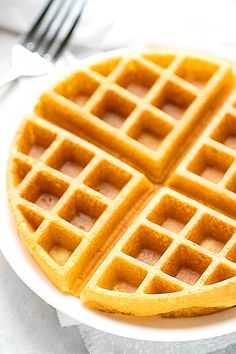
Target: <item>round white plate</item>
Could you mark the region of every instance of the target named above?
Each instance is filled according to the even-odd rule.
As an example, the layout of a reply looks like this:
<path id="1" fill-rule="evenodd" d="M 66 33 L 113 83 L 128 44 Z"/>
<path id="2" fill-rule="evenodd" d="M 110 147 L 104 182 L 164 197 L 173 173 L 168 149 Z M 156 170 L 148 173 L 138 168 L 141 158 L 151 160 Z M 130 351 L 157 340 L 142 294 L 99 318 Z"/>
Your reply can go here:
<path id="1" fill-rule="evenodd" d="M 1 158 L 0 183 L 1 198 L 0 199 L 1 221 L 0 246 L 1 250 L 8 262 L 24 283 L 46 302 L 58 310 L 74 319 L 97 329 L 117 335 L 141 340 L 160 341 L 186 341 L 204 339 L 231 333 L 235 331 L 236 325 L 236 308 L 231 309 L 211 315 L 199 317 L 183 319 L 164 319 L 158 316 L 142 318 L 130 318 L 110 315 L 88 309 L 83 306 L 78 298 L 66 295 L 57 290 L 47 278 L 24 248 L 18 237 L 9 209 L 7 201 L 6 184 L 5 178 L 6 172 L 6 163 L 10 144 L 19 123 L 24 112 L 30 111 L 32 106 L 40 91 L 50 82 L 58 77 L 58 70 L 61 74 L 60 66 L 52 76 L 37 79 L 23 80 L 16 85 L 13 89 L 0 91 L 0 110 L 2 123 L 0 134 L 0 154 Z M 133 52 L 141 49 L 118 50 L 97 55 L 82 61 L 78 64 L 88 64 L 101 58 L 126 52 Z"/>

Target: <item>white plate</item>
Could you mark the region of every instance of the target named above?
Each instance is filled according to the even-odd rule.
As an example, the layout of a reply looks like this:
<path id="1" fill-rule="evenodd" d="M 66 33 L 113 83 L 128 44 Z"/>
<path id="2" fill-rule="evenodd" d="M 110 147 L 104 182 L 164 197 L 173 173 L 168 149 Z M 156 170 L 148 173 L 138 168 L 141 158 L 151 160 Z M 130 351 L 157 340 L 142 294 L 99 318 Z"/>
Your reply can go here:
<path id="1" fill-rule="evenodd" d="M 47 278 L 24 248 L 19 239 L 8 208 L 5 183 L 6 163 L 10 144 L 17 126 L 21 119 L 23 112 L 30 109 L 41 89 L 45 87 L 52 79 L 58 76 L 58 71 L 50 77 L 33 80 L 25 80 L 19 83 L 10 94 L 6 92 L 0 93 L 0 109 L 2 125 L 0 135 L 0 153 L 1 159 L 0 182 L 1 200 L 0 198 L 1 221 L 0 248 L 5 257 L 13 269 L 27 286 L 46 302 L 58 310 L 74 319 L 97 329 L 117 335 L 137 339 L 155 341 L 185 341 L 196 340 L 214 337 L 234 332 L 236 327 L 236 308 L 206 316 L 184 319 L 164 319 L 160 317 L 135 318 L 117 317 L 99 312 L 93 311 L 83 306 L 78 298 L 66 295 L 57 290 Z M 102 58 L 113 55 L 119 55 L 120 53 L 137 51 L 141 50 L 136 48 L 127 50 L 119 50 L 108 53 L 96 55 L 91 58 L 81 61 L 81 64 L 87 64 Z"/>

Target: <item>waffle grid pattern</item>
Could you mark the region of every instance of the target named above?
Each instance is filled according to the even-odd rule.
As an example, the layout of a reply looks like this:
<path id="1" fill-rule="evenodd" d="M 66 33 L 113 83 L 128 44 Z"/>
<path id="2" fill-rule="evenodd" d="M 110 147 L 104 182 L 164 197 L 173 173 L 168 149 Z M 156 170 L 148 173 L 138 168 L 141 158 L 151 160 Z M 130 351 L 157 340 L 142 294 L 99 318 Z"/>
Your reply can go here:
<path id="1" fill-rule="evenodd" d="M 229 215 L 234 218 L 236 217 L 236 189 L 235 185 L 236 179 L 236 110 L 235 106 L 236 98 L 235 90 L 220 111 L 214 118 L 206 130 L 188 153 L 170 179 L 169 184 L 191 196 L 194 196 L 206 203 Z"/>
<path id="2" fill-rule="evenodd" d="M 121 291 L 139 294 L 164 294 L 182 291 L 193 291 L 230 278 L 236 275 L 236 259 L 235 255 L 236 241 L 236 222 L 168 188 L 163 188 L 140 215 L 133 228 L 129 229 L 115 247 L 92 280 L 96 286 L 111 291 Z M 135 270 L 136 277 L 130 277 L 128 269 Z M 179 218 L 175 220 L 176 224 L 169 223 L 171 218 Z M 173 212 L 174 208 L 178 211 L 173 215 L 167 215 Z M 141 237 L 144 233 L 145 237 Z"/>
<path id="3" fill-rule="evenodd" d="M 176 157 L 176 149 L 182 150 L 189 131 L 194 129 L 201 117 L 203 123 L 208 120 L 204 115 L 206 108 L 225 84 L 225 80 L 230 74 L 228 65 L 222 62 L 213 62 L 180 54 L 159 54 L 147 55 L 115 59 L 110 65 L 109 71 L 106 67 L 110 63 L 104 62 L 77 72 L 41 97 L 41 101 L 38 106 L 39 114 L 57 124 L 65 126 L 65 119 L 72 132 L 83 134 L 93 142 L 104 147 L 108 150 L 123 156 L 124 160 L 132 164 L 156 182 L 163 182 Z M 66 116 L 60 121 L 55 118 L 57 114 L 62 114 L 60 107 L 67 108 Z M 56 114 L 53 110 L 59 110 Z"/>
<path id="4" fill-rule="evenodd" d="M 44 93 L 41 97 L 33 114 L 27 116 L 18 131 L 11 151 L 8 173 L 9 199 L 17 225 L 23 240 L 33 256 L 55 285 L 61 290 L 80 297 L 82 302 L 93 308 L 118 313 L 145 315 L 172 313 L 176 316 L 202 314 L 235 305 L 236 277 L 236 204 L 234 183 L 236 177 L 236 94 L 233 90 L 234 79 L 231 67 L 225 62 L 184 53 L 156 51 L 137 55 L 111 58 L 79 70 Z M 226 215 L 230 210 L 234 219 Z M 154 185 L 149 180 L 163 184 Z M 195 199 L 204 200 L 204 205 Z"/>
<path id="5" fill-rule="evenodd" d="M 37 251 L 37 255 L 42 262 L 50 265 L 50 271 L 62 278 L 71 280 L 70 276 L 76 277 L 82 281 L 89 271 L 90 263 L 97 261 L 96 257 L 97 253 L 112 244 L 112 233 L 120 218 L 122 218 L 143 194 L 149 190 L 151 186 L 142 174 L 78 138 L 52 125 L 37 117 L 33 116 L 28 118 L 24 123 L 18 143 L 18 149 L 13 156 L 14 180 L 18 195 L 17 206 L 29 223 L 31 229 L 34 233 L 28 240 Z"/>

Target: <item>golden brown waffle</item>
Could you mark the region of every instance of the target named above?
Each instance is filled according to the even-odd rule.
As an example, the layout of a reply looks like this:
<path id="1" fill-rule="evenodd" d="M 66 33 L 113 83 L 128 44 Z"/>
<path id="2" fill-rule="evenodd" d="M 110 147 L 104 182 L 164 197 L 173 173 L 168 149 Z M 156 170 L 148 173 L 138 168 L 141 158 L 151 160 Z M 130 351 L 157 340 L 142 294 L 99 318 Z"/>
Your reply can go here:
<path id="1" fill-rule="evenodd" d="M 31 252 L 54 283 L 63 291 L 79 291 L 80 286 L 101 258 L 105 256 L 108 249 L 115 242 L 117 230 L 125 227 L 126 218 L 132 218 L 130 211 L 131 207 L 138 207 L 142 197 L 151 189 L 151 185 L 142 174 L 88 143 L 33 115 L 29 115 L 24 121 L 18 132 L 16 139 L 17 150 L 13 149 L 10 164 L 10 185 L 17 188 L 17 193 L 10 196 L 14 211 L 19 230 Z"/>
<path id="2" fill-rule="evenodd" d="M 223 61 L 188 53 L 159 50 L 111 58 L 80 69 L 44 93 L 41 97 L 34 112 L 26 117 L 17 132 L 11 151 L 8 170 L 8 187 L 10 203 L 20 235 L 30 252 L 55 285 L 61 290 L 81 297 L 82 301 L 90 307 L 108 312 L 138 315 L 193 316 L 214 312 L 235 305 L 236 271 L 236 231 L 234 191 L 234 158 L 235 154 L 234 123 L 236 94 L 234 90 L 234 78 L 231 66 Z M 225 175 L 218 184 L 208 181 L 212 177 L 216 183 L 224 171 Z M 171 186 L 183 192 L 179 193 L 163 185 Z"/>
<path id="3" fill-rule="evenodd" d="M 236 217 L 236 126 L 236 110 L 235 106 L 236 100 L 236 92 L 234 91 L 219 112 L 214 118 L 204 133 L 188 153 L 173 175 L 170 180 L 170 184 L 186 194 L 193 196 L 231 216 Z"/>
<path id="4" fill-rule="evenodd" d="M 213 61 L 180 53 L 156 52 L 149 54 L 113 59 L 79 71 L 57 85 L 42 96 L 37 107 L 37 113 L 46 119 L 68 130 L 89 140 L 126 161 L 143 172 L 152 180 L 156 182 L 164 182 L 173 165 L 182 153 L 185 147 L 193 137 L 196 126 L 198 130 L 205 124 L 212 114 L 214 109 L 227 94 L 232 78 L 232 71 L 227 63 L 219 61 Z"/>
<path id="5" fill-rule="evenodd" d="M 186 309 L 210 307 L 228 307 L 235 304 L 236 274 L 236 265 L 228 260 L 236 260 L 234 252 L 236 240 L 236 222 L 225 216 L 168 188 L 163 187 L 147 206 L 137 219 L 120 240 L 84 289 L 81 295 L 83 301 L 91 307 L 112 312 L 140 315 L 152 315 L 156 313 L 166 313 Z"/>

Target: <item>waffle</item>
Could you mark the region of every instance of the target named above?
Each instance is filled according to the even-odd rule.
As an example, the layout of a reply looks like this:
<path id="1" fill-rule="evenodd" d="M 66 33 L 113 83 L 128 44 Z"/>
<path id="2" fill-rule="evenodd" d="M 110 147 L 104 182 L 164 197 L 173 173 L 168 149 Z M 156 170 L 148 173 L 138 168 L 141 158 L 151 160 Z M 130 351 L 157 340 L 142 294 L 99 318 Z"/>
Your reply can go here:
<path id="1" fill-rule="evenodd" d="M 235 106 L 236 100 L 236 92 L 234 91 L 218 113 L 214 118 L 199 140 L 197 141 L 174 173 L 170 180 L 169 184 L 177 189 L 181 190 L 186 194 L 191 195 L 209 205 L 234 218 L 236 217 L 236 154 L 236 110 Z"/>
<path id="2" fill-rule="evenodd" d="M 11 149 L 8 168 L 8 191 L 11 209 L 20 235 L 26 247 L 57 288 L 64 292 L 80 297 L 85 305 L 105 312 L 143 316 L 160 314 L 167 317 L 194 316 L 215 312 L 235 305 L 236 271 L 236 220 L 236 209 L 234 191 L 236 132 L 235 81 L 231 65 L 222 60 L 180 51 L 149 50 L 143 53 L 112 57 L 81 68 L 44 92 L 37 103 L 34 112 L 27 115 L 18 129 Z"/>
<path id="3" fill-rule="evenodd" d="M 228 65 L 223 62 L 213 62 L 194 57 L 187 56 L 183 53 L 176 54 L 159 52 L 133 57 L 117 58 L 110 62 L 103 62 L 75 73 L 44 94 L 41 98 L 36 110 L 38 114 L 51 122 L 69 130 L 74 134 L 79 135 L 120 158 L 144 173 L 154 182 L 163 183 L 171 169 L 189 141 L 189 133 L 192 141 L 194 128 L 198 131 L 209 120 L 212 113 L 225 96 L 232 81 L 232 72 Z"/>
<path id="4" fill-rule="evenodd" d="M 13 154 L 10 169 L 12 170 L 10 184 L 17 187 L 17 196 L 14 195 L 14 210 L 19 230 L 30 249 L 30 251 L 54 283 L 63 291 L 73 291 L 72 288 L 78 290 L 93 269 L 102 253 L 103 258 L 116 239 L 117 225 L 121 228 L 125 226 L 126 217 L 132 218 L 129 212 L 132 206 L 136 208 L 141 200 L 151 189 L 151 184 L 142 174 L 86 142 L 55 126 L 33 115 L 29 115 L 24 121 L 17 134 L 16 141 L 18 148 Z M 121 218 L 124 224 L 120 223 Z"/>
<path id="5" fill-rule="evenodd" d="M 156 313 L 166 313 L 183 314 L 185 309 L 190 309 L 190 314 L 197 310 L 201 314 L 207 303 L 211 308 L 206 308 L 210 312 L 213 308 L 228 307 L 235 304 L 235 296 L 232 296 L 236 288 L 236 265 L 228 261 L 234 252 L 236 237 L 235 233 L 236 227 L 235 221 L 164 186 L 146 207 L 134 223 L 123 236 L 97 271 L 81 294 L 82 300 L 91 307 L 102 310 L 127 314 L 144 315 L 152 315 Z"/>

